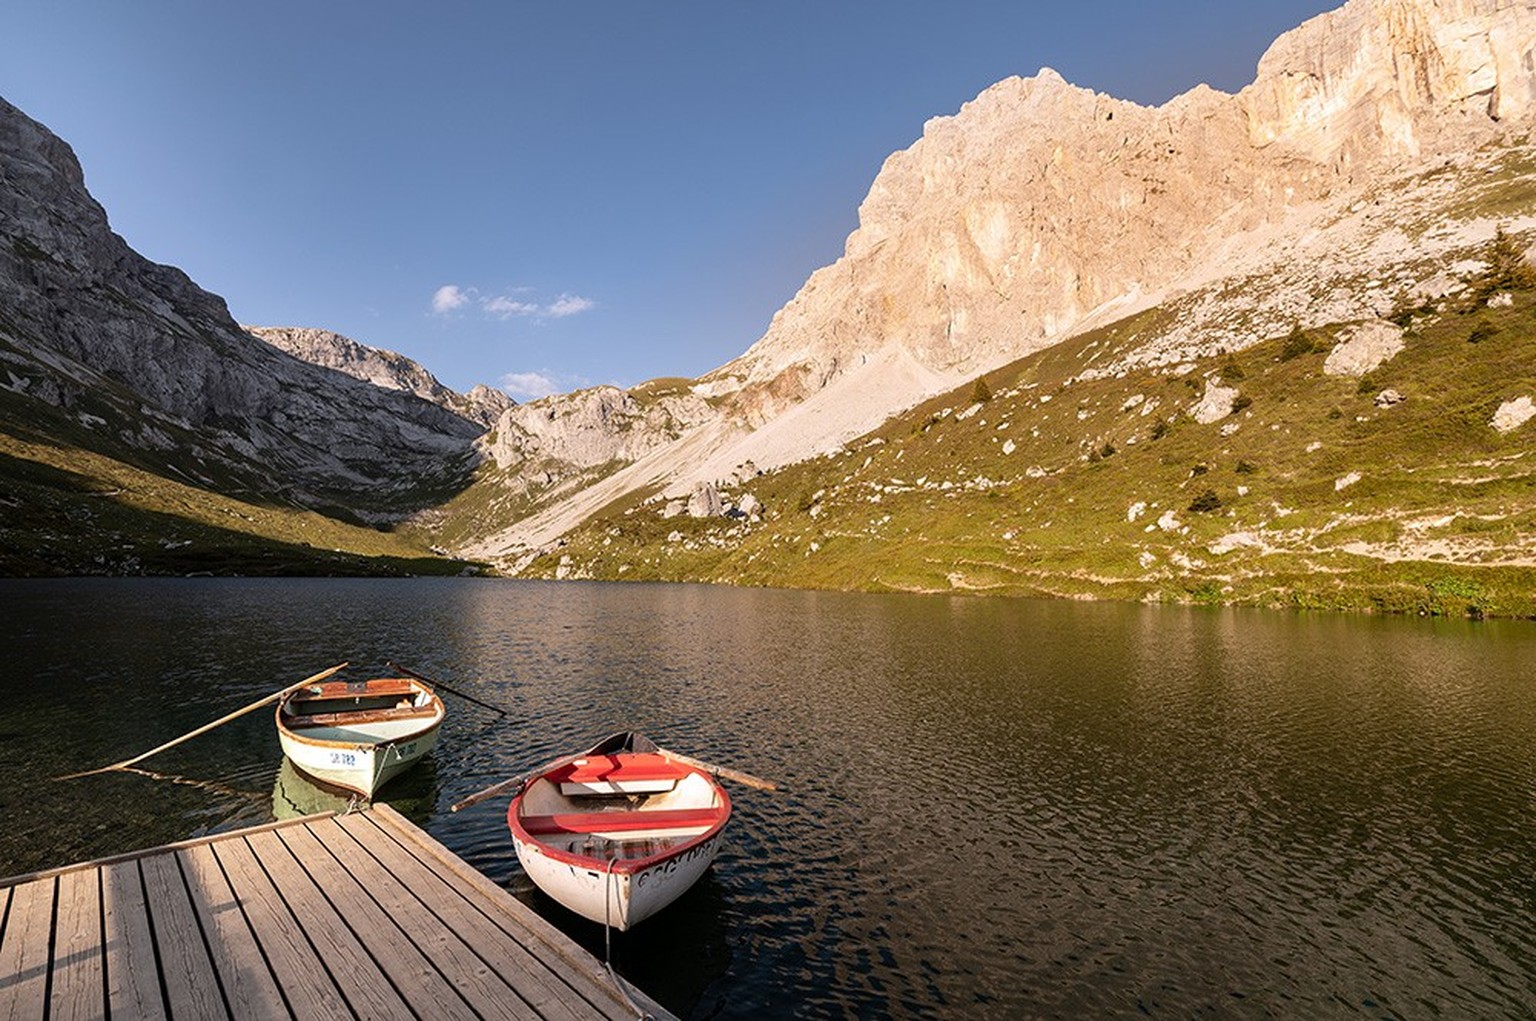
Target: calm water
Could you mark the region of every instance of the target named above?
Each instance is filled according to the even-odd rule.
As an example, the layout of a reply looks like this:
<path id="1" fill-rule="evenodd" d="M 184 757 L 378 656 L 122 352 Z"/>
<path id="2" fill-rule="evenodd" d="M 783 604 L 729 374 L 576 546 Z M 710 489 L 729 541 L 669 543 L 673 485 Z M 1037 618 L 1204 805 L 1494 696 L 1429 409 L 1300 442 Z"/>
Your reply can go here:
<path id="1" fill-rule="evenodd" d="M 115 775 L 54 784 L 49 776 L 127 757 L 344 658 L 375 670 L 391 657 L 513 710 L 511 724 L 457 702 L 434 757 L 387 791 L 387 800 L 600 955 L 603 933 L 543 898 L 520 872 L 504 826 L 504 799 L 450 816 L 452 801 L 522 768 L 631 726 L 674 748 L 780 780 L 781 794 L 733 790 L 737 812 L 715 870 L 669 911 L 614 942 L 617 967 L 678 1014 L 697 1017 L 1056 1016 L 1530 1016 L 1536 1009 L 1536 626 L 1010 601 L 522 582 L 193 580 L 1 582 L 0 875 L 327 807 L 323 795 L 286 772 L 265 710 L 146 763 L 197 784 Z"/>

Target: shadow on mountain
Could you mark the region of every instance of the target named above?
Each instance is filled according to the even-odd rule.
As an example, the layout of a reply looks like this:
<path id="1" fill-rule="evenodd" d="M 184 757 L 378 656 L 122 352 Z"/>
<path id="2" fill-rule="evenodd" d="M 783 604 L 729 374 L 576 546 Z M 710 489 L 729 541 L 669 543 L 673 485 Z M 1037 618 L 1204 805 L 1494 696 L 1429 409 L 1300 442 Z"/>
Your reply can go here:
<path id="1" fill-rule="evenodd" d="M 120 575 L 389 576 L 461 574 L 469 564 L 419 552 L 398 537 L 336 522 L 307 511 L 261 508 L 136 471 L 132 479 L 114 480 L 0 452 L 0 576 Z M 233 519 L 229 527 L 214 522 L 219 516 Z"/>

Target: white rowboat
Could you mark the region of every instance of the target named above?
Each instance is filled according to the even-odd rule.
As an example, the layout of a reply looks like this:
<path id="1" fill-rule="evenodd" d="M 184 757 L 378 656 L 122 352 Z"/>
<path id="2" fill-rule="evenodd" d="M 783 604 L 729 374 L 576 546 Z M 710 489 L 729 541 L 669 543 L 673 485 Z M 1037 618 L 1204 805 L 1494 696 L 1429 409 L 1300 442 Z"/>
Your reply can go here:
<path id="1" fill-rule="evenodd" d="M 656 745 L 641 735 L 624 732 L 604 740 L 587 752 L 531 778 L 508 807 L 508 822 L 519 860 L 534 883 L 563 906 L 595 922 L 624 931 L 673 902 L 702 876 L 717 855 L 732 806 L 726 792 L 709 773 L 660 754 Z"/>
<path id="2" fill-rule="evenodd" d="M 301 688 L 281 698 L 276 711 L 276 726 L 284 753 L 296 768 L 314 779 L 372 799 L 374 792 L 423 757 L 434 747 L 447 708 L 427 684 L 409 678 L 380 678 L 357 682 L 330 681 Z"/>

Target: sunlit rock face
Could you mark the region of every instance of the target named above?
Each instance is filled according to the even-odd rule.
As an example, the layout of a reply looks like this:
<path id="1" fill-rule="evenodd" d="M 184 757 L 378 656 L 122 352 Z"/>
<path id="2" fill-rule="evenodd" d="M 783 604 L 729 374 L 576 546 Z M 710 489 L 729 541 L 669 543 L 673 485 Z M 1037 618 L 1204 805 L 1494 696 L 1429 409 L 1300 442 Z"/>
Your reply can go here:
<path id="1" fill-rule="evenodd" d="M 643 401 L 614 386 L 601 386 L 564 395 L 557 395 L 512 408 L 500 415 L 487 446 L 498 467 L 513 468 L 525 464 L 543 471 L 555 466 L 580 470 L 617 462 L 632 462 L 677 439 L 686 430 L 715 417 L 704 400 L 689 392 Z"/>
<path id="2" fill-rule="evenodd" d="M 1234 352 L 1295 327 L 1380 320 L 1414 287 L 1460 286 L 1457 259 L 1492 236 L 1496 223 L 1473 210 L 1447 215 L 1504 154 L 1527 145 L 1536 99 L 1536 8 L 1510 0 L 1354 0 L 1281 36 L 1263 56 L 1253 83 L 1234 96 L 1201 85 L 1159 107 L 1141 106 L 1070 84 L 1054 71 L 998 82 L 952 116 L 931 119 L 914 145 L 889 157 L 872 184 L 840 260 L 815 272 L 746 353 L 694 382 L 711 410 L 675 444 L 650 448 L 643 464 L 605 480 L 565 508 L 547 507 L 528 528 L 512 528 L 479 547 L 484 554 L 545 541 L 627 490 L 660 485 L 669 497 L 686 498 L 697 480 L 718 480 L 748 458 L 769 469 L 833 450 L 915 403 L 1068 337 L 1154 307 L 1167 313 L 1154 335 L 1084 366 L 1083 377 L 1179 365 L 1221 349 Z M 1504 227 L 1525 236 L 1536 230 L 1536 215 L 1506 214 Z"/>
<path id="3" fill-rule="evenodd" d="M 813 275 L 747 354 L 707 377 L 721 390 L 739 386 L 745 412 L 761 421 L 839 378 L 883 347 L 898 346 L 925 367 L 945 373 L 974 373 L 1038 349 L 1079 329 L 1091 315 L 1129 307 L 1176 286 L 1232 237 L 1277 225 L 1307 206 L 1371 184 L 1378 174 L 1504 136 L 1515 123 L 1528 124 L 1536 98 L 1536 10 L 1523 3 L 1464 0 L 1355 0 L 1282 36 L 1261 59 L 1255 82 L 1234 97 L 1201 86 L 1157 108 L 1143 107 L 1071 85 L 1052 70 L 995 84 L 953 117 L 934 118 L 914 146 L 890 156 L 871 188 L 841 260 Z"/>

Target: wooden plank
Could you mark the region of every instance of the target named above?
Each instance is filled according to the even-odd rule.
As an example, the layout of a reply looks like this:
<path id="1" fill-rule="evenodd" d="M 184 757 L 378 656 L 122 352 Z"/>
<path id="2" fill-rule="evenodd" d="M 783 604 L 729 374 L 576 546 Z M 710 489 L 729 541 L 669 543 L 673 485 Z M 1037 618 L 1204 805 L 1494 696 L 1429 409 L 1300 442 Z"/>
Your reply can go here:
<path id="1" fill-rule="evenodd" d="M 112 1017 L 158 1019 L 167 1017 L 161 989 L 152 933 L 137 862 L 122 862 L 100 870 L 109 1010 Z"/>
<path id="2" fill-rule="evenodd" d="M 286 830 L 279 837 L 348 927 L 363 940 L 371 957 L 387 963 L 388 975 L 404 999 L 418 1015 L 462 1021 L 475 1021 L 477 1014 L 412 941 L 409 935 L 375 902 L 368 889 L 319 842 L 309 827 Z"/>
<path id="3" fill-rule="evenodd" d="M 103 967 L 104 954 L 101 918 L 102 914 L 100 871 L 94 870 L 69 873 L 58 878 L 58 903 L 54 930 L 53 975 L 49 1014 L 50 1021 L 66 1021 L 77 1018 L 99 1018 L 105 1015 L 106 1007 Z"/>
<path id="4" fill-rule="evenodd" d="M 310 816 L 277 821 L 230 833 L 214 834 L 166 844 L 155 847 L 62 866 L 31 873 L 0 879 L 0 888 L 18 885 L 45 878 L 51 878 L 73 871 L 95 869 L 124 862 L 135 861 L 166 852 L 218 842 L 235 836 L 281 829 L 288 827 L 304 825 L 312 821 L 329 817 L 335 812 L 325 812 Z"/>
<path id="5" fill-rule="evenodd" d="M 477 1012 L 486 1018 L 530 1021 L 540 1016 L 518 995 L 512 985 L 488 965 L 481 955 L 484 945 L 469 941 L 448 922 L 454 912 L 444 911 L 448 918 L 438 916 L 436 903 L 428 903 L 342 829 L 333 819 L 309 826 L 308 832 L 351 871 L 360 883 L 368 888 L 380 905 L 438 967 Z"/>
<path id="6" fill-rule="evenodd" d="M 282 898 L 327 966 L 353 1011 L 365 1018 L 399 1017 L 409 1013 L 408 1007 L 385 973 L 371 957 L 358 938 L 334 910 L 316 885 L 274 833 L 254 834 L 245 841 L 276 887 Z"/>
<path id="7" fill-rule="evenodd" d="M 47 1009 L 47 986 L 50 963 L 50 940 L 55 898 L 55 881 L 50 879 L 27 884 L 13 889 L 0 950 L 0 1019 L 42 1019 Z"/>
<path id="8" fill-rule="evenodd" d="M 170 1012 L 175 1017 L 204 1019 L 228 1016 L 221 987 L 184 881 L 173 857 L 168 853 L 140 859 L 139 865 L 144 878 L 151 927 L 154 933 L 163 984 Z"/>
<path id="9" fill-rule="evenodd" d="M 617 995 L 605 981 L 597 981 L 595 961 L 584 970 L 571 968 L 562 960 L 531 952 L 520 936 L 517 926 L 484 911 L 475 896 L 468 894 L 449 874 L 429 866 L 371 819 L 372 811 L 337 818 L 336 823 L 377 858 L 380 863 L 433 908 L 450 925 L 479 950 L 481 955 L 541 1016 L 571 1020 L 596 1014 L 618 1021 L 629 1018 L 629 1011 L 620 1009 Z"/>
<path id="10" fill-rule="evenodd" d="M 303 1019 L 315 1018 L 330 1021 L 350 1021 L 355 1017 L 327 968 L 325 961 L 317 958 L 317 953 L 243 838 L 236 837 L 210 846 L 240 905 L 257 943 L 262 949 L 294 1016 Z"/>
<path id="11" fill-rule="evenodd" d="M 242 910 L 225 877 L 213 852 L 207 844 L 175 852 L 203 930 L 208 936 L 213 964 L 221 979 L 231 1013 L 238 1019 L 287 1019 L 291 1016 Z"/>
<path id="12" fill-rule="evenodd" d="M 467 895 L 496 908 L 524 934 L 524 944 L 545 961 L 560 960 L 561 974 L 568 977 L 583 976 L 582 983 L 586 988 L 588 978 L 596 984 L 592 994 L 606 997 L 617 1005 L 618 1016 L 627 1019 L 634 1014 L 611 984 L 604 965 L 554 926 L 388 805 L 380 803 L 372 806 L 367 815 L 406 849 L 413 849 L 420 860 L 431 863 L 439 874 L 462 882 Z M 658 1019 L 670 1019 L 673 1015 L 632 985 L 625 983 L 630 995 L 646 1012 Z"/>

